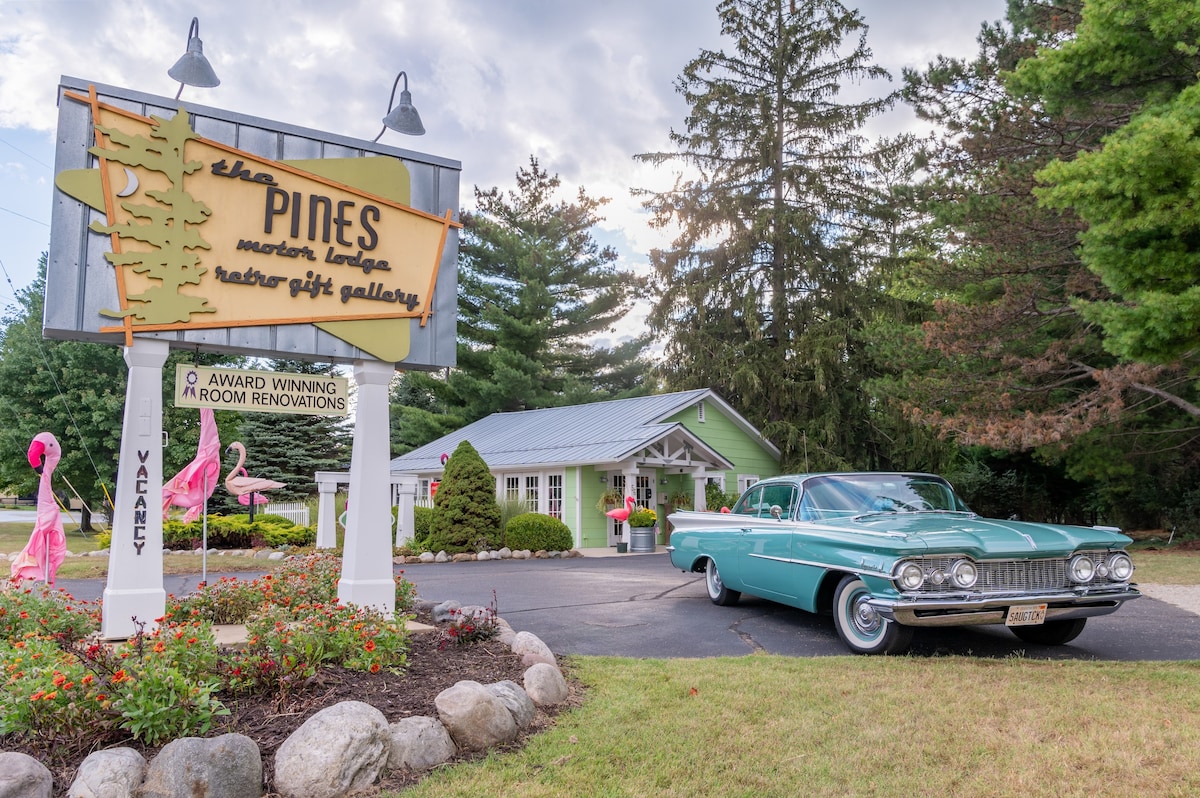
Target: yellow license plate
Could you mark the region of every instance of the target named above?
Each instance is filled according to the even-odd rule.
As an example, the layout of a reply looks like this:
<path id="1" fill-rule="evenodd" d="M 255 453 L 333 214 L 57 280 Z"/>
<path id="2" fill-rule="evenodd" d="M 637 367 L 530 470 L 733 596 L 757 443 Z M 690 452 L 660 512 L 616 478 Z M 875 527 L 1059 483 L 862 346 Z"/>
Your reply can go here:
<path id="1" fill-rule="evenodd" d="M 1009 608 L 1005 621 L 1005 626 L 1016 626 L 1039 625 L 1044 624 L 1047 607 L 1045 603 L 1037 605 L 1016 605 Z"/>

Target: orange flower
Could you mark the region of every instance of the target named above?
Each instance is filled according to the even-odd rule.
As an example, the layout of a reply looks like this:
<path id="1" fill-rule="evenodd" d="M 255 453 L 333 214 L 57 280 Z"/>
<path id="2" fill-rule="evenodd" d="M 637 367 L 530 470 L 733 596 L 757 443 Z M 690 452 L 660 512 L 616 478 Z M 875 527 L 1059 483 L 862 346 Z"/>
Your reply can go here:
<path id="1" fill-rule="evenodd" d="M 81 680 L 82 685 L 89 685 L 93 683 L 94 679 L 93 674 L 86 674 Z"/>
<path id="2" fill-rule="evenodd" d="M 368 652 L 373 652 L 376 648 L 376 644 L 374 640 L 368 640 L 364 645 L 364 649 Z"/>
<path id="3" fill-rule="evenodd" d="M 377 662 L 372 663 L 369 669 L 371 673 L 378 673 L 380 669 L 380 664 Z"/>
<path id="4" fill-rule="evenodd" d="M 30 700 L 31 702 L 35 701 L 40 700 L 45 693 L 40 690 L 30 696 Z"/>
<path id="5" fill-rule="evenodd" d="M 165 644 L 160 640 L 154 645 L 153 650 L 156 653 L 162 653 L 165 649 Z"/>
<path id="6" fill-rule="evenodd" d="M 129 676 L 124 669 L 120 669 L 114 673 L 112 679 L 113 683 L 120 683 L 128 680 Z"/>

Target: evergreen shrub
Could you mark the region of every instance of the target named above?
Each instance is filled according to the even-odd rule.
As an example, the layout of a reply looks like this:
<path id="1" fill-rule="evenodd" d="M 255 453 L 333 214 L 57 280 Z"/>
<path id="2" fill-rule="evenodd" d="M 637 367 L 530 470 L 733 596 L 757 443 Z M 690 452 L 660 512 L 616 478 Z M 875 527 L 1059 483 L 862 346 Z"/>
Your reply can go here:
<path id="1" fill-rule="evenodd" d="M 505 527 L 504 538 L 504 545 L 513 550 L 548 551 L 566 551 L 571 549 L 573 542 L 569 528 L 560 520 L 548 515 L 530 512 L 514 516 Z"/>
<path id="2" fill-rule="evenodd" d="M 414 507 L 414 541 L 418 542 L 426 540 L 429 536 L 432 517 L 434 510 L 430 507 Z"/>

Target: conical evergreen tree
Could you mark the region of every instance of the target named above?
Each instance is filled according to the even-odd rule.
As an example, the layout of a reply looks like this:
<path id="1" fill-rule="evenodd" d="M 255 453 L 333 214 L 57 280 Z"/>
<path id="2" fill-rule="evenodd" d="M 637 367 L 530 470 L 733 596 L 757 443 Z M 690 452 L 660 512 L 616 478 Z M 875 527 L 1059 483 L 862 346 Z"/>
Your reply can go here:
<path id="1" fill-rule="evenodd" d="M 501 538 L 500 520 L 501 514 L 496 498 L 495 480 L 483 459 L 468 441 L 462 441 L 447 461 L 443 477 L 434 498 L 434 511 L 431 518 L 429 536 L 424 545 L 432 551 L 458 552 L 479 550 L 497 545 Z"/>
<path id="2" fill-rule="evenodd" d="M 643 336 L 609 349 L 594 344 L 593 337 L 608 332 L 627 314 L 642 283 L 633 273 L 615 268 L 616 252 L 595 242 L 590 230 L 602 220 L 598 213 L 606 200 L 590 198 L 582 188 L 572 203 L 556 199 L 561 180 L 545 172 L 532 157 L 529 168 L 517 170 L 517 190 L 503 193 L 497 188 L 475 191 L 478 211 L 463 214 L 464 239 L 461 247 L 458 366 L 448 379 L 447 411 L 469 422 L 494 412 L 547 407 L 612 398 L 638 391 L 647 364 L 639 359 L 648 342 Z"/>

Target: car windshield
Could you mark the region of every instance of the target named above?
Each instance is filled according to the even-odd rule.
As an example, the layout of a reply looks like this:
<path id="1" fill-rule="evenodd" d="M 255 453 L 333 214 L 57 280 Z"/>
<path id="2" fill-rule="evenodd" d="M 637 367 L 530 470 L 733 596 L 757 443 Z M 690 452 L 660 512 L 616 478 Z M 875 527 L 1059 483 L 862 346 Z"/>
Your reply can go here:
<path id="1" fill-rule="evenodd" d="M 803 483 L 804 492 L 799 507 L 800 520 L 816 520 L 884 512 L 970 512 L 969 508 L 954 492 L 950 485 L 940 478 L 924 475 L 869 474 L 814 476 Z"/>

